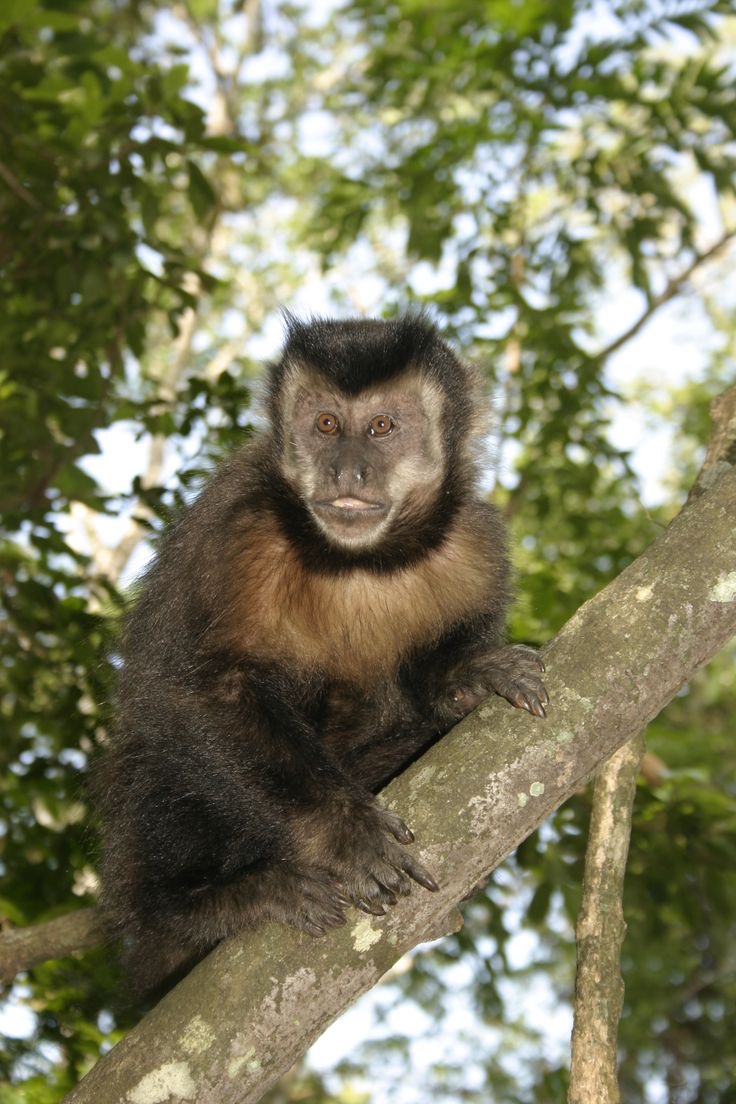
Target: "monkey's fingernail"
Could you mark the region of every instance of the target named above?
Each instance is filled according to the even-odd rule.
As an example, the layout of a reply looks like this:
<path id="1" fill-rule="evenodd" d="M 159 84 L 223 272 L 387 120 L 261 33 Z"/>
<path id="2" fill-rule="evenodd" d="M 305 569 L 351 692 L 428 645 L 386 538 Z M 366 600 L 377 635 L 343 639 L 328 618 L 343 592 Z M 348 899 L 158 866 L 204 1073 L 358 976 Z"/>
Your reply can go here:
<path id="1" fill-rule="evenodd" d="M 529 698 L 527 707 L 530 713 L 538 717 L 542 718 L 546 715 L 541 701 L 535 697 L 531 696 Z"/>

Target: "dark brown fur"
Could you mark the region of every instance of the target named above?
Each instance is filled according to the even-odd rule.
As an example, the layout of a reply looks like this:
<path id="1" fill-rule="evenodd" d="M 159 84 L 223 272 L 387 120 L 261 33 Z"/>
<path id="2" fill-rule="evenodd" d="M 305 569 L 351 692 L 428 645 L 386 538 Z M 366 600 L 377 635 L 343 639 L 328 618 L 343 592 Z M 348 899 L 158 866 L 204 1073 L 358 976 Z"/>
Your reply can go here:
<path id="1" fill-rule="evenodd" d="M 179 974 L 223 937 L 272 918 L 316 934 L 343 922 L 349 905 L 380 914 L 416 881 L 431 890 L 434 880 L 406 849 L 413 836 L 398 816 L 380 807 L 372 795 L 491 691 L 543 717 L 546 698 L 535 653 L 502 644 L 508 592 L 504 530 L 497 512 L 475 495 L 475 435 L 479 428 L 473 376 L 421 315 L 392 322 L 291 322 L 283 357 L 271 370 L 269 400 L 273 429 L 222 467 L 165 541 L 147 576 L 126 629 L 118 731 L 97 778 L 105 841 L 104 904 L 123 945 L 133 983 L 139 991 L 154 989 Z M 392 435 L 377 441 L 365 428 L 372 415 L 392 417 Z M 341 428 L 332 438 L 316 431 L 315 415 L 335 411 Z"/>

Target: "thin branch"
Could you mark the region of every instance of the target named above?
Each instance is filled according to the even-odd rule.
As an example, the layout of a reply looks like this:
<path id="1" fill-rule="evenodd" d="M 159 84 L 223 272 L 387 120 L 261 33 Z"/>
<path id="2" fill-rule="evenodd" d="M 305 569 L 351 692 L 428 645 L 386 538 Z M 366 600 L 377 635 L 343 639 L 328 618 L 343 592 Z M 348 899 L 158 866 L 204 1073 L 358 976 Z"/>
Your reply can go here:
<path id="1" fill-rule="evenodd" d="M 568 1104 L 620 1104 L 617 1072 L 617 1032 L 623 1004 L 624 986 L 620 971 L 620 952 L 626 929 L 622 905 L 622 897 L 637 777 L 644 751 L 644 737 L 641 733 L 612 756 L 598 774 L 594 790 L 591 824 L 586 854 L 582 903 L 576 929 L 578 959 L 575 990 L 572 1055 Z"/>
<path id="2" fill-rule="evenodd" d="M 670 279 L 661 293 L 652 299 L 640 317 L 616 339 L 596 354 L 596 359 L 600 361 L 606 360 L 639 332 L 659 308 L 675 297 L 697 269 L 723 249 L 728 243 L 736 238 L 736 231 L 727 231 L 711 246 L 701 253 L 697 254 L 691 263 L 681 272 Z"/>
<path id="3" fill-rule="evenodd" d="M 98 909 L 90 907 L 73 912 L 45 923 L 0 932 L 0 981 L 9 982 L 20 972 L 53 958 L 62 958 L 74 952 L 91 948 L 104 941 L 104 933 Z"/>
<path id="4" fill-rule="evenodd" d="M 703 493 L 730 467 L 736 466 L 736 384 L 713 400 L 710 409 L 713 430 L 703 464 L 687 501 L 691 501 Z"/>
<path id="5" fill-rule="evenodd" d="M 179 317 L 173 357 L 160 373 L 158 382 L 161 395 L 164 403 L 174 403 L 177 386 L 185 374 L 190 358 L 201 305 L 201 280 L 194 272 L 188 272 L 184 278 L 184 288 L 195 300 L 195 305 L 187 307 Z M 113 550 L 109 553 L 105 567 L 106 573 L 112 580 L 117 581 L 143 536 L 145 531 L 137 518 L 133 517 L 129 522 L 123 535 Z M 167 437 L 161 434 L 154 434 L 150 439 L 147 464 L 141 479 L 143 489 L 158 486 L 161 481 L 166 453 Z M 205 232 L 201 248 L 201 263 L 212 256 L 212 245 L 221 210 L 219 205 L 211 222 Z M 138 506 L 138 515 L 142 518 L 153 518 L 153 511 L 141 501 Z"/>

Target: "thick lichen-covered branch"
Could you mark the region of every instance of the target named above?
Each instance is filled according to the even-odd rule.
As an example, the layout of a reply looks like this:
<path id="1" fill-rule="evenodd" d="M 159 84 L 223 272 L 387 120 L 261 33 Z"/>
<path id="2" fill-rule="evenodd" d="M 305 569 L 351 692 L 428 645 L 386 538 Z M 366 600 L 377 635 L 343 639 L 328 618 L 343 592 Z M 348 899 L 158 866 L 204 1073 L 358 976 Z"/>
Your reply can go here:
<path id="1" fill-rule="evenodd" d="M 673 522 L 649 550 L 578 611 L 544 652 L 552 705 L 546 722 L 521 713 L 499 699 L 489 700 L 385 790 L 382 798 L 404 816 L 416 833 L 418 855 L 441 883 L 438 894 L 417 888 L 383 919 L 351 913 L 348 925 L 318 941 L 284 928 L 268 927 L 222 944 L 69 1094 L 69 1104 L 197 1100 L 203 1104 L 246 1104 L 257 1100 L 339 1013 L 374 984 L 401 955 L 427 937 L 462 898 L 604 762 L 663 708 L 684 682 L 736 632 L 736 471 L 728 470 Z"/>

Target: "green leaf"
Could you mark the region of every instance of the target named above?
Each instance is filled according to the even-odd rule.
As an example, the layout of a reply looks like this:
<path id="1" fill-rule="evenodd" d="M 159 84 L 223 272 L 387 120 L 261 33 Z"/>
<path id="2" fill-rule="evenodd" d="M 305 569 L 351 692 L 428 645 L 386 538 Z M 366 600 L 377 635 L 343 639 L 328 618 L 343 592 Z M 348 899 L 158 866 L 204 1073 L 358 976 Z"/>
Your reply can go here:
<path id="1" fill-rule="evenodd" d="M 189 199 L 195 214 L 200 221 L 204 222 L 217 202 L 217 197 L 211 185 L 198 166 L 192 161 L 188 159 L 187 164 L 189 178 L 188 191 Z"/>

